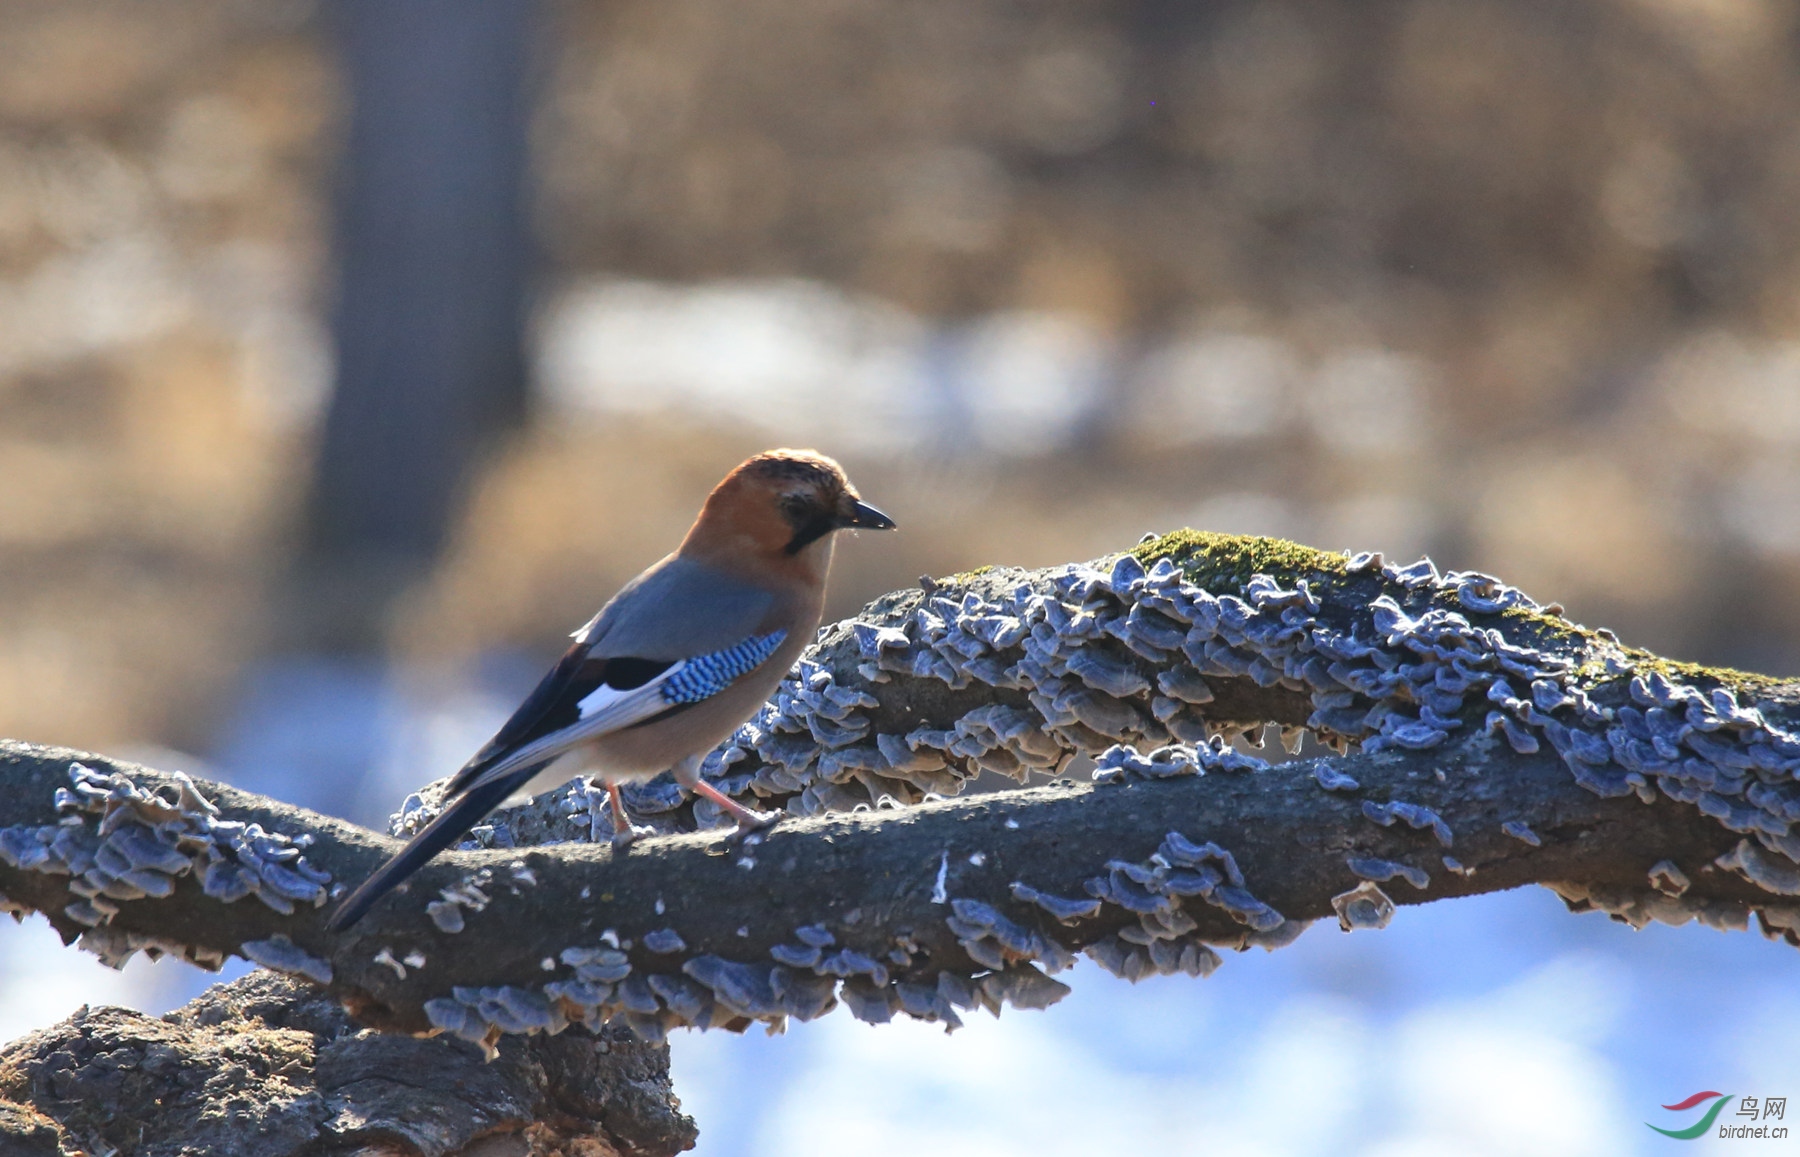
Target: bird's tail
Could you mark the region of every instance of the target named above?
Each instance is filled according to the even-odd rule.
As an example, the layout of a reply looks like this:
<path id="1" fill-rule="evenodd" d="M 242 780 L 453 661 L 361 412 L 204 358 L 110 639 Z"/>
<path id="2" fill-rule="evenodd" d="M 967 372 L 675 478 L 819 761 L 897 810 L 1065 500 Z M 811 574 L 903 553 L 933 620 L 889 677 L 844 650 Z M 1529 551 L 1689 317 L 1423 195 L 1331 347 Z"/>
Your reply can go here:
<path id="1" fill-rule="evenodd" d="M 341 931 L 353 925 L 382 897 L 441 851 L 455 843 L 538 769 L 532 768 L 500 780 L 478 785 L 455 800 L 422 830 L 402 849 L 365 880 L 333 913 L 326 926 L 329 931 Z"/>

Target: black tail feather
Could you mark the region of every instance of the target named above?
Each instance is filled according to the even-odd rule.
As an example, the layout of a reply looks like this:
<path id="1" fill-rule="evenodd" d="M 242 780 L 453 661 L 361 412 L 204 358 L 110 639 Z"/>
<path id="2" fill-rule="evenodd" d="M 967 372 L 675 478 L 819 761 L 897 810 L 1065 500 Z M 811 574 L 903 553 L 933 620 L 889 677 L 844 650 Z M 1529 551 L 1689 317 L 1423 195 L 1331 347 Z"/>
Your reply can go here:
<path id="1" fill-rule="evenodd" d="M 364 881 L 333 913 L 326 926 L 329 931 L 337 932 L 351 927 L 381 898 L 440 852 L 457 841 L 541 768 L 526 768 L 499 781 L 478 786 L 458 798 L 422 830 L 402 849 Z"/>

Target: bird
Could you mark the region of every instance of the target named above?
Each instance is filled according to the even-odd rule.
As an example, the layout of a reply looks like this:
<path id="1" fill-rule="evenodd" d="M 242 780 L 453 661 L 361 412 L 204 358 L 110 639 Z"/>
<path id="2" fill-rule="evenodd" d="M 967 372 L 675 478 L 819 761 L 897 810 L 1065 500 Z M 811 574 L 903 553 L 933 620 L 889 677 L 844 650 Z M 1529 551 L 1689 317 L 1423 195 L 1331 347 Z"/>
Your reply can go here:
<path id="1" fill-rule="evenodd" d="M 619 794 L 619 783 L 648 780 L 668 769 L 683 787 L 717 804 L 736 820 L 741 834 L 774 822 L 775 816 L 750 810 L 699 778 L 701 759 L 750 717 L 772 692 L 818 630 L 836 531 L 894 529 L 895 521 L 864 501 L 837 462 L 813 450 L 777 449 L 755 455 L 737 466 L 712 490 L 678 548 L 627 584 L 572 636 L 574 642 L 492 738 L 452 777 L 444 810 L 346 898 L 326 924 L 331 932 L 348 929 L 385 895 L 509 798 L 533 786 L 553 787 L 573 776 L 545 770 L 563 756 L 575 753 L 605 782 L 617 843 L 628 843 L 634 834 Z"/>

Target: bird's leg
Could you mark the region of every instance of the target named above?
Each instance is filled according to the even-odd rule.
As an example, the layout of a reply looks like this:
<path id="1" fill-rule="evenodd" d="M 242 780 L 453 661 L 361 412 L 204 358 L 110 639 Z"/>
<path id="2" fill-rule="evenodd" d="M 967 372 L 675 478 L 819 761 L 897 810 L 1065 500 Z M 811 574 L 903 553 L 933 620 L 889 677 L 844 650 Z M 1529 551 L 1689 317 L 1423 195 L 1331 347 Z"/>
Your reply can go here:
<path id="1" fill-rule="evenodd" d="M 605 788 L 611 812 L 613 833 L 611 842 L 616 850 L 622 851 L 630 846 L 638 837 L 656 834 L 656 829 L 647 826 L 641 827 L 633 826 L 625 809 L 618 784 L 605 780 Z M 590 786 L 590 807 L 597 795 Z M 596 830 L 590 838 L 598 836 Z"/>
<path id="2" fill-rule="evenodd" d="M 738 836 L 771 827 L 780 820 L 780 813 L 763 813 L 748 808 L 727 796 L 698 775 L 701 759 L 697 756 L 689 756 L 678 762 L 672 770 L 674 778 L 684 788 L 707 799 L 727 812 L 736 822 Z"/>

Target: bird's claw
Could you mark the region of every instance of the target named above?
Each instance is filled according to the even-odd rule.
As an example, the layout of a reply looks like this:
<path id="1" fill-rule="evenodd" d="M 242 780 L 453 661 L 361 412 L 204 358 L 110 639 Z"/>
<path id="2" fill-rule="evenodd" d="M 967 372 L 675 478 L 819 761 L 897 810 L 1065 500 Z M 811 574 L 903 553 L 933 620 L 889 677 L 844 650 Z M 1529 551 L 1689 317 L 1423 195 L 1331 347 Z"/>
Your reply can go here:
<path id="1" fill-rule="evenodd" d="M 611 844 L 615 851 L 622 852 L 630 848 L 638 839 L 658 834 L 656 828 L 644 825 L 629 825 L 615 829 L 611 837 Z"/>
<path id="2" fill-rule="evenodd" d="M 742 835 L 765 831 L 779 824 L 786 815 L 782 812 L 764 812 L 746 809 L 745 813 L 736 817 L 738 834 Z"/>
<path id="3" fill-rule="evenodd" d="M 724 838 L 724 845 L 729 848 L 752 847 L 761 842 L 764 835 L 781 821 L 783 814 L 779 812 L 759 812 L 746 809 L 745 813 L 734 817 L 736 825 Z"/>

